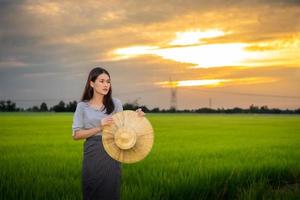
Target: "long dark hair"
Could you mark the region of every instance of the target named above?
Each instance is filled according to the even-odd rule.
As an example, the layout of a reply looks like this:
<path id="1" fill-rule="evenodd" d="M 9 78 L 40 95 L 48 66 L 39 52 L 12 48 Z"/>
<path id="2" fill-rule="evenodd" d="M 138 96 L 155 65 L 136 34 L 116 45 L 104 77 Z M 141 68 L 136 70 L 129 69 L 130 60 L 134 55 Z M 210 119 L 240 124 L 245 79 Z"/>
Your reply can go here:
<path id="1" fill-rule="evenodd" d="M 107 70 L 104 69 L 99 67 L 96 67 L 91 70 L 88 77 L 85 87 L 82 97 L 81 101 L 88 101 L 93 97 L 93 93 L 94 93 L 93 89 L 90 85 L 90 81 L 96 82 L 95 81 L 99 75 L 104 73 L 108 75 L 110 79 L 110 76 Z M 108 114 L 112 113 L 115 107 L 112 98 L 112 89 L 111 84 L 107 95 L 104 96 L 103 101 L 104 106 L 103 111 L 106 107 L 106 114 Z"/>

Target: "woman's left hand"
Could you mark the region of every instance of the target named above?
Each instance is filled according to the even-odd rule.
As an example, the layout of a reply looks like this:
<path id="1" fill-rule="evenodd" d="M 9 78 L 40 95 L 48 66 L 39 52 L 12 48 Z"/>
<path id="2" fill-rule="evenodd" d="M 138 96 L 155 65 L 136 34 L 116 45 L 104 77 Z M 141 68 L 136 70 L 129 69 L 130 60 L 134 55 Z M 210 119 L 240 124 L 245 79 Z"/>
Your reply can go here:
<path id="1" fill-rule="evenodd" d="M 141 108 L 138 108 L 136 111 L 139 117 L 143 117 L 145 114 L 142 110 Z"/>

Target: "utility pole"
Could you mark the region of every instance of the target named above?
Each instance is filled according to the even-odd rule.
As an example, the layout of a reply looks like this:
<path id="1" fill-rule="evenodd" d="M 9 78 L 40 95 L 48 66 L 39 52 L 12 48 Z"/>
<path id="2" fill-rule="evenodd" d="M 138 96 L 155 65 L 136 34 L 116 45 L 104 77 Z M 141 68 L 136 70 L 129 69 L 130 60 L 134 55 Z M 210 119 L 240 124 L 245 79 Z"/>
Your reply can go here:
<path id="1" fill-rule="evenodd" d="M 212 100 L 213 99 L 209 98 L 209 106 L 210 110 L 212 106 Z"/>
<path id="2" fill-rule="evenodd" d="M 170 76 L 171 95 L 170 104 L 170 110 L 176 110 L 177 108 L 177 86 L 175 81 L 173 82 Z"/>

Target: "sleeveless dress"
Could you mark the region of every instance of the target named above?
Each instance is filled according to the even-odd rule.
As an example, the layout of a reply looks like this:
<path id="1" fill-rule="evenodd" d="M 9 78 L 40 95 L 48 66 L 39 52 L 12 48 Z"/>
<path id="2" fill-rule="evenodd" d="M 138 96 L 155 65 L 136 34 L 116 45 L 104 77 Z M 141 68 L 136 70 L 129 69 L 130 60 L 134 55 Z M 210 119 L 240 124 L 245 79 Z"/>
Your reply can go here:
<path id="1" fill-rule="evenodd" d="M 102 199 L 109 200 L 116 200 L 120 199 L 121 177 L 121 163 L 115 160 L 108 155 L 105 150 L 102 143 L 102 132 L 100 132 L 91 137 L 87 138 L 84 143 L 83 159 L 82 166 L 82 184 L 83 200 L 98 200 Z M 97 110 L 91 107 L 88 102 L 82 101 L 77 104 L 76 110 L 73 117 L 73 121 L 72 130 L 74 135 L 76 130 L 84 129 L 88 129 L 98 127 L 101 119 L 108 116 L 105 109 L 103 111 Z M 115 109 L 110 115 L 118 112 L 123 111 L 122 103 L 119 99 L 113 98 Z"/>

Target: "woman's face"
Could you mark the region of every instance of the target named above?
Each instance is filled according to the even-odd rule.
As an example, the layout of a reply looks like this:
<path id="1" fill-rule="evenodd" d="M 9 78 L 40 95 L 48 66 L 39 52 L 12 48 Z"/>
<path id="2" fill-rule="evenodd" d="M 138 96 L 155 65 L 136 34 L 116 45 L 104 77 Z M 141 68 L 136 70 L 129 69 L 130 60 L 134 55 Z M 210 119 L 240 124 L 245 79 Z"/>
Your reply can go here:
<path id="1" fill-rule="evenodd" d="M 96 82 L 90 82 L 91 87 L 93 87 L 95 93 L 96 92 L 100 94 L 105 95 L 108 93 L 111 86 L 111 82 L 109 76 L 107 74 L 103 73 L 99 75 L 95 81 Z"/>

